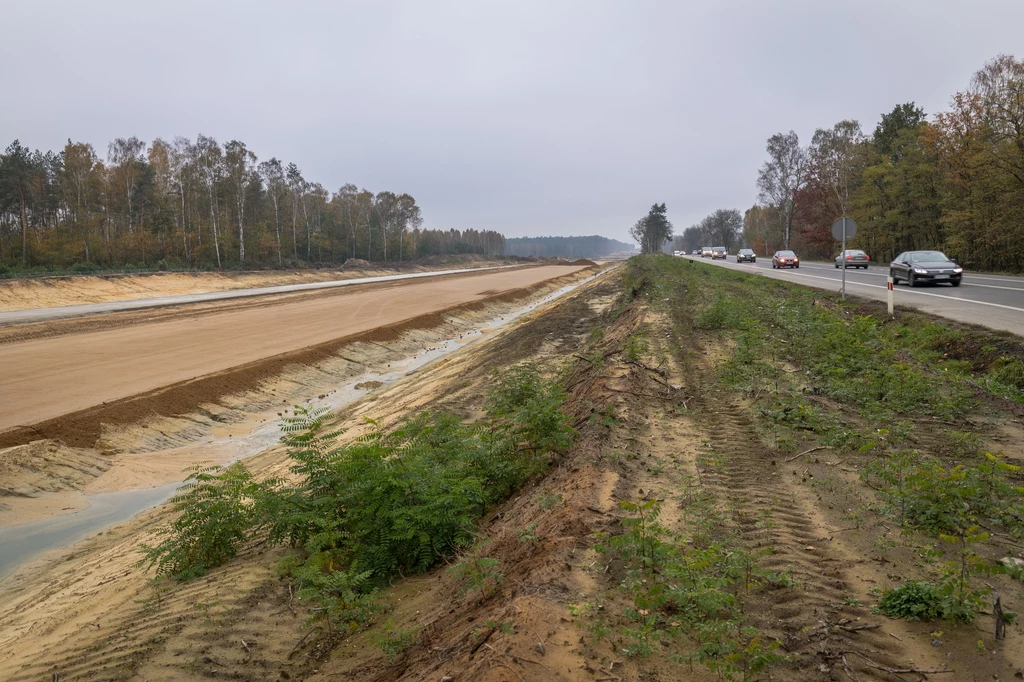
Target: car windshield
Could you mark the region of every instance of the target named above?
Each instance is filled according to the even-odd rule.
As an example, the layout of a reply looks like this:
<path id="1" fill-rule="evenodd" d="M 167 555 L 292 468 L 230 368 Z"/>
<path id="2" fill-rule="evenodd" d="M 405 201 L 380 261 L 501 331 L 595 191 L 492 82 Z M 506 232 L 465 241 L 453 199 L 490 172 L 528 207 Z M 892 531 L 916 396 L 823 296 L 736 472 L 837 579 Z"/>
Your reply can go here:
<path id="1" fill-rule="evenodd" d="M 723 247 L 714 247 L 713 251 L 725 251 L 725 248 Z"/>
<path id="2" fill-rule="evenodd" d="M 865 252 L 862 250 L 848 250 L 846 255 L 856 256 L 860 256 L 865 255 Z"/>
<path id="3" fill-rule="evenodd" d="M 746 255 L 755 253 L 750 249 L 742 249 L 741 248 L 740 253 Z"/>
<path id="4" fill-rule="evenodd" d="M 919 252 L 911 252 L 908 259 L 913 262 L 948 262 L 949 260 L 947 256 L 942 252 L 936 251 L 921 251 Z"/>
<path id="5" fill-rule="evenodd" d="M 777 253 L 777 256 L 782 257 L 795 257 L 795 253 L 792 251 L 781 251 Z"/>

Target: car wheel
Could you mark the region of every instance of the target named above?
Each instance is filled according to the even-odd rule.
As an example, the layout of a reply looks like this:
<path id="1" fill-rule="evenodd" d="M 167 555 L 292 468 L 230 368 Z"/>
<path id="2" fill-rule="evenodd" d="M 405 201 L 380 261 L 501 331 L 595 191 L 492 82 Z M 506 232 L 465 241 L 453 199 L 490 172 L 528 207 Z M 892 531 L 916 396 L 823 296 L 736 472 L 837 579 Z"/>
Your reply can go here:
<path id="1" fill-rule="evenodd" d="M 839 264 L 837 263 L 834 264 L 835 269 L 839 269 Z"/>
<path id="2" fill-rule="evenodd" d="M 961 283 L 961 280 L 952 280 L 950 284 L 954 287 L 959 287 Z"/>
<path id="3" fill-rule="evenodd" d="M 800 269 L 798 268 L 800 267 L 798 263 L 797 265 L 793 266 L 797 269 Z"/>
<path id="4" fill-rule="evenodd" d="M 910 272 L 908 276 L 908 285 L 913 288 L 917 286 L 917 285 L 914 273 Z"/>

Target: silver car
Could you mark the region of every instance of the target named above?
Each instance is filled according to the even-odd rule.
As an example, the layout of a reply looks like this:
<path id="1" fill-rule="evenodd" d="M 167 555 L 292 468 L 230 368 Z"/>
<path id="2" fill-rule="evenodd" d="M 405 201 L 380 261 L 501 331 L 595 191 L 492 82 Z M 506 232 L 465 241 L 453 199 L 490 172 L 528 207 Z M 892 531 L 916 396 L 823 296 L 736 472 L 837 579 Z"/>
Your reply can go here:
<path id="1" fill-rule="evenodd" d="M 835 257 L 835 268 L 838 269 L 841 267 L 845 268 L 862 268 L 867 269 L 869 264 L 870 258 L 863 250 L 851 250 L 847 249 Z"/>

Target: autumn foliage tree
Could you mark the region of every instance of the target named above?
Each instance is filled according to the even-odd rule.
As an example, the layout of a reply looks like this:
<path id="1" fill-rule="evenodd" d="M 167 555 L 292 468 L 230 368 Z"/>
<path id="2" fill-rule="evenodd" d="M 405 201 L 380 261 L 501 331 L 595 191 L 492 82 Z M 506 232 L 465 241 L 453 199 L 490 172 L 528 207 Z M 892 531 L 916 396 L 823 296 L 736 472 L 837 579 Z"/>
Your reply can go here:
<path id="1" fill-rule="evenodd" d="M 929 118 L 914 102 L 901 104 L 882 116 L 871 137 L 862 135 L 856 121 L 843 121 L 817 131 L 802 156 L 795 148 L 795 133 L 769 139 L 769 159 L 757 177 L 762 203 L 748 210 L 744 219 L 744 239 L 752 245 L 772 242 L 765 215 L 774 214 L 779 224 L 777 239 L 787 245 L 786 225 L 793 225 L 793 246 L 809 256 L 830 257 L 840 248 L 828 231 L 833 221 L 844 213 L 855 220 L 860 228 L 850 247 L 865 249 L 874 260 L 886 262 L 905 249 L 942 249 L 971 269 L 1024 272 L 1024 61 L 1002 54 L 979 69 L 965 90 L 954 94 L 948 109 Z M 797 175 L 785 172 L 796 165 L 785 160 L 805 158 L 805 171 L 792 194 L 792 206 L 785 201 Z"/>

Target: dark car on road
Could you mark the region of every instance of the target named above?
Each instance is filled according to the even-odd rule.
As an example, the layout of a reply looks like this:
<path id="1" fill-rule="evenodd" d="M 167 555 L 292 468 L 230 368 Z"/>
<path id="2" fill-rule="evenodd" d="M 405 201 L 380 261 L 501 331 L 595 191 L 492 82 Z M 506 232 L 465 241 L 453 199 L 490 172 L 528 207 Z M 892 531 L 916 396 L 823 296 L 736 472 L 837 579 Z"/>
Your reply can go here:
<path id="1" fill-rule="evenodd" d="M 727 249 L 723 245 L 718 247 L 713 247 L 712 252 L 712 259 L 727 259 Z"/>
<path id="2" fill-rule="evenodd" d="M 845 250 L 835 257 L 835 268 L 838 269 L 841 267 L 846 268 L 862 268 L 867 269 L 871 258 L 862 250 Z"/>
<path id="3" fill-rule="evenodd" d="M 747 261 L 752 262 L 756 262 L 756 255 L 753 250 L 748 248 L 738 250 L 736 258 L 736 262 L 743 262 Z"/>
<path id="4" fill-rule="evenodd" d="M 955 287 L 961 285 L 963 268 L 940 251 L 910 251 L 899 254 L 890 265 L 890 274 L 895 284 L 900 280 L 904 280 L 912 287 L 922 283 L 948 283 Z"/>
<path id="5" fill-rule="evenodd" d="M 772 265 L 773 269 L 786 267 L 799 268 L 799 259 L 793 250 L 781 250 L 780 251 L 776 251 L 772 258 Z"/>

